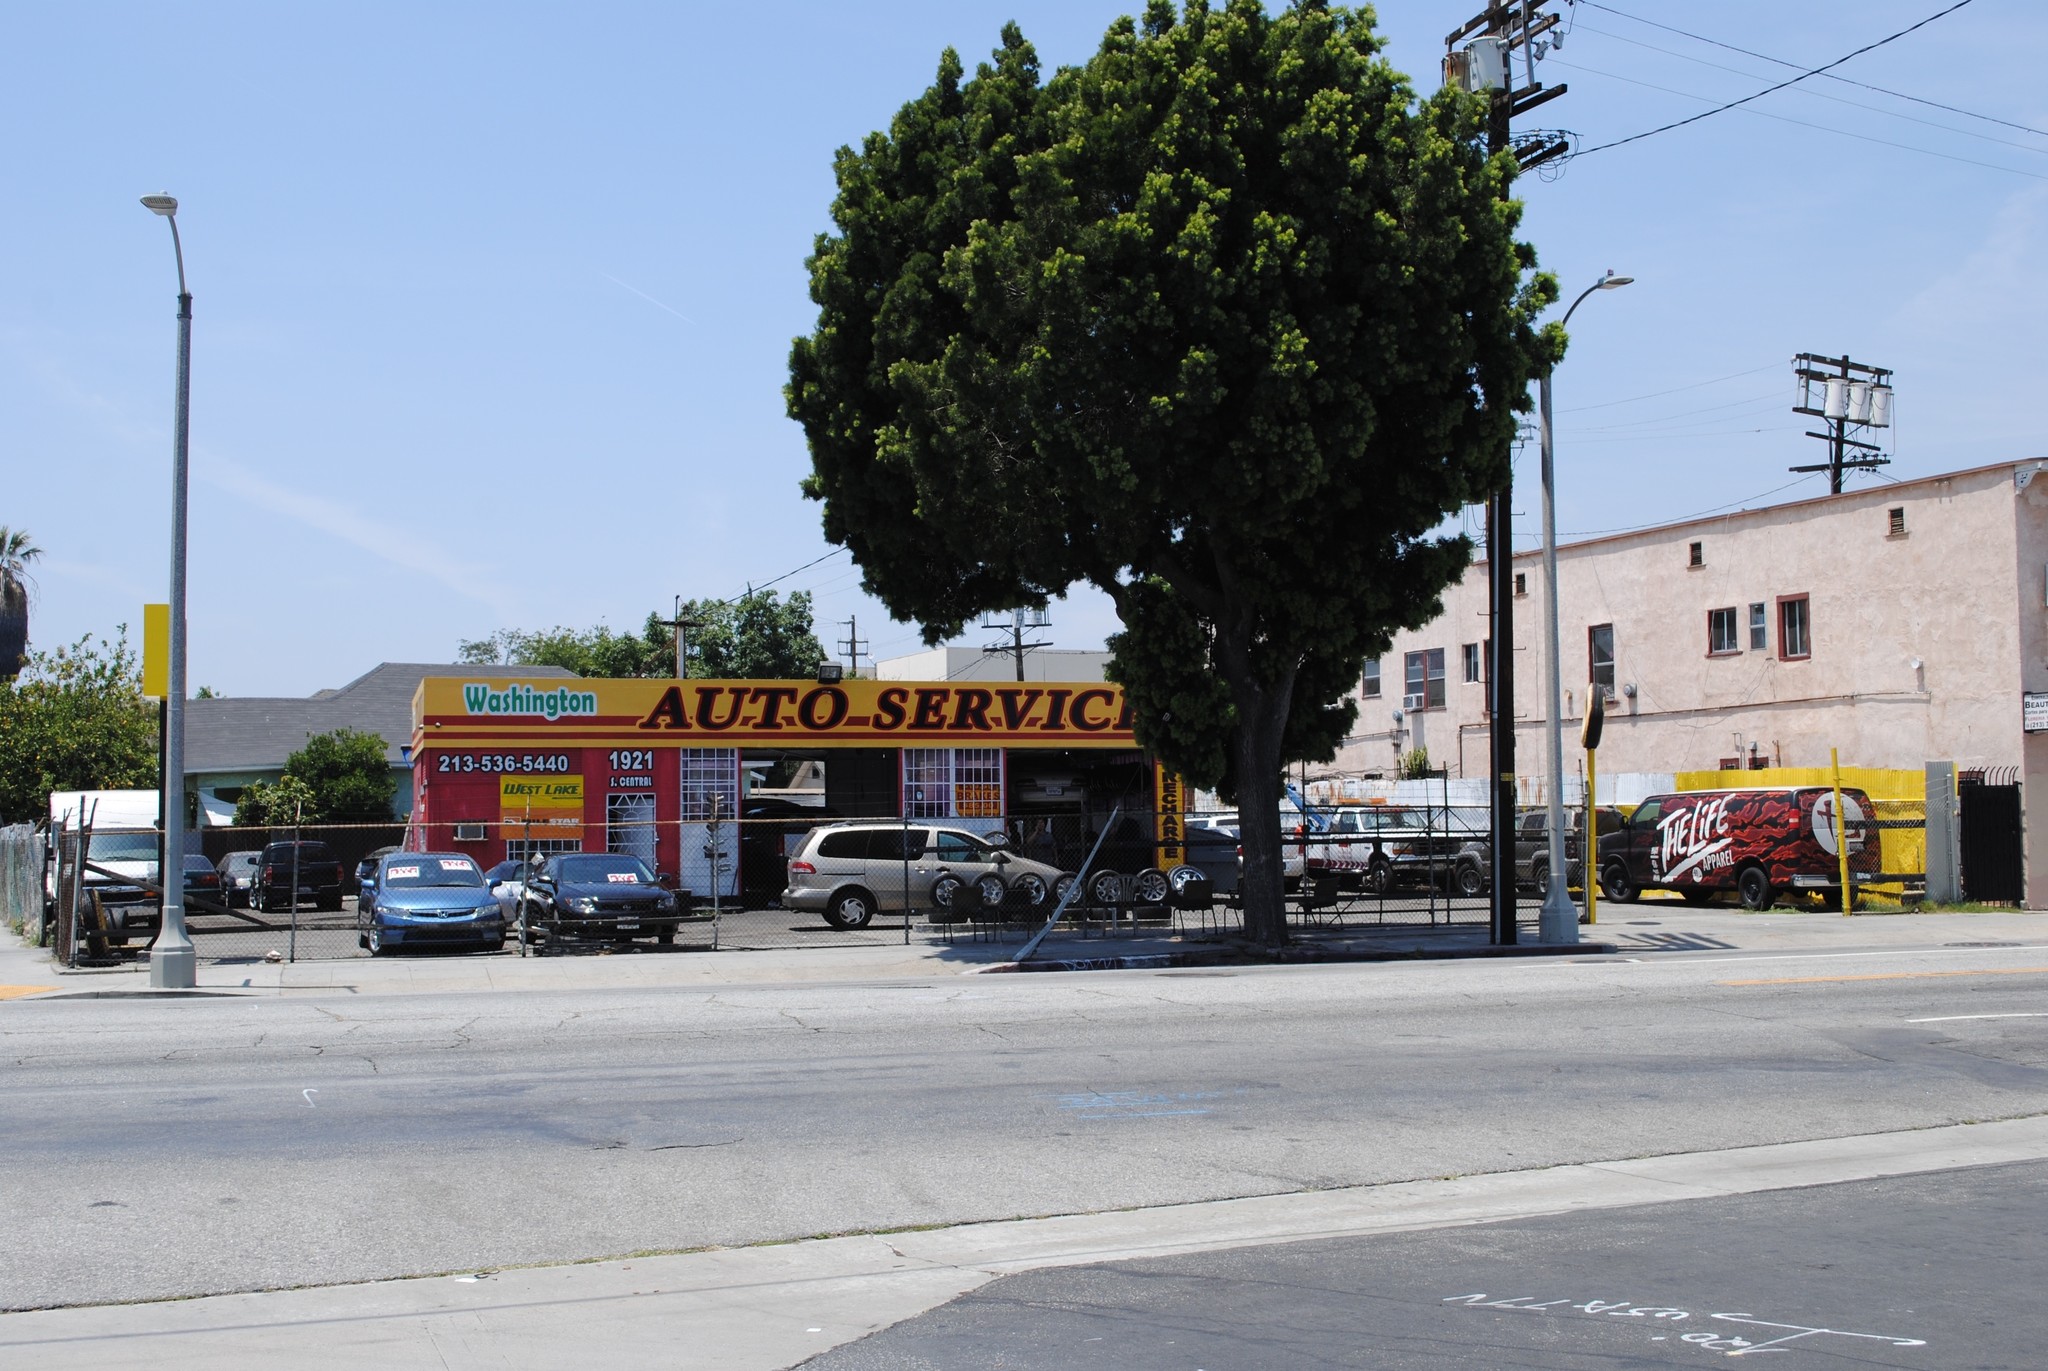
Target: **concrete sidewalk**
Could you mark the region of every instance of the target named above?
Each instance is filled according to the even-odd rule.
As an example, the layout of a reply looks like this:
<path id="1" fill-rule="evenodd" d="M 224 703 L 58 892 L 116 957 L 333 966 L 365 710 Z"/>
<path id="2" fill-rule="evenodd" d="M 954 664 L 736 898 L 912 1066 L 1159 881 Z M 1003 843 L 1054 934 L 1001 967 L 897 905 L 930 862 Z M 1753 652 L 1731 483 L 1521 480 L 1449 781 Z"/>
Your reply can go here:
<path id="1" fill-rule="evenodd" d="M 200 963 L 198 989 L 215 994 L 298 996 L 430 993 L 578 988 L 634 988 L 892 981 L 1010 970 L 1022 943 L 914 936 L 910 943 L 707 952 L 644 948 L 635 952 L 522 959 L 513 955 L 443 955 L 282 963 Z M 1579 929 L 1582 941 L 1575 949 L 1536 946 L 1533 926 L 1523 927 L 1523 955 L 1615 955 L 1634 958 L 1711 954 L 1794 954 L 1996 944 L 2048 946 L 2048 915 L 2029 912 L 1860 915 L 1783 911 L 1757 913 L 1649 901 L 1627 906 L 1602 905 L 1600 924 Z M 1430 959 L 1493 955 L 1483 925 L 1310 929 L 1299 932 L 1287 962 Z M 1246 960 L 1233 944 L 1150 933 L 1128 937 L 1053 937 L 1041 945 L 1034 960 L 1043 969 L 1101 969 Z M 146 965 L 74 973 L 51 962 L 48 952 L 5 937 L 0 944 L 0 999 L 152 994 Z"/>
<path id="2" fill-rule="evenodd" d="M 219 1371 L 223 1368 L 553 1368 L 602 1364 L 611 1371 L 688 1368 L 759 1371 L 783 1368 L 918 1315 L 1007 1273 L 1320 1239 L 1358 1237 L 2029 1161 L 2048 1157 L 2048 1118 L 2034 1118 L 1438 1180 L 669 1255 L 143 1304 L 85 1307 L 0 1315 L 0 1361 L 23 1367 Z"/>

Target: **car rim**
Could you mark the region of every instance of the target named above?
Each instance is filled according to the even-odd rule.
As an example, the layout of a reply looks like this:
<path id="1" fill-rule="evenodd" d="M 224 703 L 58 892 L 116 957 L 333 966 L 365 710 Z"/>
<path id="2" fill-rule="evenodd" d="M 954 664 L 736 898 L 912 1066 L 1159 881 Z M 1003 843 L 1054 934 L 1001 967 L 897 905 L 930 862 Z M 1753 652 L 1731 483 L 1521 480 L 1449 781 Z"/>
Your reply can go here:
<path id="1" fill-rule="evenodd" d="M 863 926 L 869 921 L 870 913 L 866 902 L 858 897 L 849 896 L 841 899 L 838 910 L 841 920 L 850 926 Z"/>
<path id="2" fill-rule="evenodd" d="M 1056 901 L 1066 900 L 1077 878 L 1071 873 L 1063 873 L 1056 879 L 1053 889 L 1053 895 Z"/>
<path id="3" fill-rule="evenodd" d="M 1033 873 L 1025 873 L 1017 878 L 1011 888 L 1026 905 L 1035 907 L 1044 904 L 1048 891 L 1043 879 Z"/>
<path id="4" fill-rule="evenodd" d="M 1113 872 L 1104 872 L 1097 875 L 1090 883 L 1089 890 L 1094 903 L 1107 905 L 1116 903 L 1121 899 L 1123 882 L 1121 876 Z"/>
<path id="5" fill-rule="evenodd" d="M 1145 903 L 1156 904 L 1164 902 L 1168 892 L 1168 883 L 1165 874 L 1156 870 L 1148 869 L 1137 876 L 1134 882 L 1137 898 Z"/>
<path id="6" fill-rule="evenodd" d="M 984 907 L 997 907 L 1003 902 L 1006 892 L 1005 886 L 1001 878 L 993 875 L 988 875 L 979 879 L 977 885 Z"/>
<path id="7" fill-rule="evenodd" d="M 956 878 L 946 877 L 935 882 L 932 888 L 932 899 L 939 908 L 949 910 L 953 907 L 955 894 L 961 887 L 961 883 Z"/>

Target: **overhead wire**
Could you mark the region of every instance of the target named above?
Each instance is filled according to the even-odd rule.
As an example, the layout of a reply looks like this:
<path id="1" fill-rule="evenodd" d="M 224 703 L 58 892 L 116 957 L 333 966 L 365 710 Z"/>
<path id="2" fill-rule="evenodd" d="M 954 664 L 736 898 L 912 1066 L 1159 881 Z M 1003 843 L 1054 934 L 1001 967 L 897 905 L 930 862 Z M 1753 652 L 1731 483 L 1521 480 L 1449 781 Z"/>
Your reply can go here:
<path id="1" fill-rule="evenodd" d="M 1830 80 L 1910 102 L 2048 138 L 2048 131 L 2006 119 L 1867 83 L 1823 70 L 1818 73 Z M 1799 63 L 1746 49 L 1723 41 L 1691 32 L 1592 0 L 1573 0 L 1578 4 L 1703 43 L 1788 68 L 1799 69 Z M 1576 32 L 1578 26 L 1575 22 L 1571 31 Z"/>
<path id="2" fill-rule="evenodd" d="M 1695 123 L 1751 102 L 1815 76 L 1821 75 L 1851 60 L 1906 36 L 1929 24 L 1974 2 L 1974 0 L 1955 0 L 1951 5 L 1905 28 L 1853 51 L 1823 66 L 1810 69 L 1741 98 L 1718 105 L 1714 108 L 1664 125 L 1568 154 L 1572 159 L 1630 144 Z"/>
<path id="3" fill-rule="evenodd" d="M 1783 363 L 1772 363 L 1749 370 L 1637 396 L 1562 409 L 1557 412 L 1563 414 L 1581 412 L 1630 404 L 1718 384 L 1776 369 Z"/>

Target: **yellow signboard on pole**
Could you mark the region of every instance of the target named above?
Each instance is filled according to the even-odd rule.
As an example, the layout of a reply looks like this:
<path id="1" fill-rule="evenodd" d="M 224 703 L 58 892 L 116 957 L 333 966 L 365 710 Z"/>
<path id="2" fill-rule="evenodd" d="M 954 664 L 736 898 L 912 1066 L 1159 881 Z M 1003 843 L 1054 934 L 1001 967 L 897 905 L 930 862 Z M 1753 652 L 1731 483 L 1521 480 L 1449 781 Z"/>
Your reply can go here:
<path id="1" fill-rule="evenodd" d="M 143 605 L 143 695 L 157 699 L 167 698 L 169 691 L 169 669 L 170 607 L 168 603 Z"/>

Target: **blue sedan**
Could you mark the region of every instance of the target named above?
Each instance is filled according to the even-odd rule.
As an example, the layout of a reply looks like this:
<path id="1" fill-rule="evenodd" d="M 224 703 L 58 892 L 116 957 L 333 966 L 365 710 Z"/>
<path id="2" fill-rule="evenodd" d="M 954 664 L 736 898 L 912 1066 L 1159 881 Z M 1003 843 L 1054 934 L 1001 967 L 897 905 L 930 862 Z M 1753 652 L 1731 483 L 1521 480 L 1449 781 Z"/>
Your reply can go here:
<path id="1" fill-rule="evenodd" d="M 495 951 L 505 946 L 506 926 L 502 911 L 474 860 L 465 854 L 396 852 L 383 855 L 362 881 L 357 911 L 358 944 L 377 957 L 402 946 L 465 944 Z"/>

